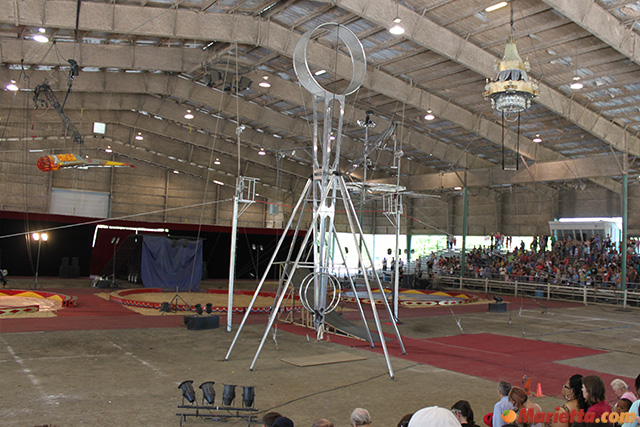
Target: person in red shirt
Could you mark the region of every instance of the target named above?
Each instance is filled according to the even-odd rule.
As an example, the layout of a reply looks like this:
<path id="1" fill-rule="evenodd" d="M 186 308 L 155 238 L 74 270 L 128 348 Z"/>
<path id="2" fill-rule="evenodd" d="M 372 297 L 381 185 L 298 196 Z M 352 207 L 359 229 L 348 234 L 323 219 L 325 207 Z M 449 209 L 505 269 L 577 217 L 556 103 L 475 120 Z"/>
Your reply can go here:
<path id="1" fill-rule="evenodd" d="M 601 418 L 603 414 L 612 412 L 612 408 L 605 399 L 606 388 L 602 379 L 598 376 L 594 375 L 583 377 L 583 384 L 582 389 L 583 395 L 588 406 L 588 408 L 585 414 L 585 426 L 598 426 L 602 427 L 613 426 L 610 423 L 602 422 Z M 592 423 L 590 417 L 595 417 Z M 596 417 L 588 414 L 594 413 Z"/>

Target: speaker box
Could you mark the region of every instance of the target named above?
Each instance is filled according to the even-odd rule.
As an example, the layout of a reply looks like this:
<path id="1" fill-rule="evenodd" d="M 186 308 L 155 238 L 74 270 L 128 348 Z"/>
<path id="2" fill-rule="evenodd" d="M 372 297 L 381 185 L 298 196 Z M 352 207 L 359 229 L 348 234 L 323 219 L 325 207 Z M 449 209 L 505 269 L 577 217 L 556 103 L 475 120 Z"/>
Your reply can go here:
<path id="1" fill-rule="evenodd" d="M 504 302 L 497 302 L 493 303 L 489 303 L 489 312 L 498 313 L 505 313 L 507 310 L 507 304 Z"/>
<path id="2" fill-rule="evenodd" d="M 185 315 L 184 318 L 184 323 L 187 327 L 187 329 L 192 330 L 215 329 L 219 327 L 219 315 L 207 316 L 203 316 Z"/>

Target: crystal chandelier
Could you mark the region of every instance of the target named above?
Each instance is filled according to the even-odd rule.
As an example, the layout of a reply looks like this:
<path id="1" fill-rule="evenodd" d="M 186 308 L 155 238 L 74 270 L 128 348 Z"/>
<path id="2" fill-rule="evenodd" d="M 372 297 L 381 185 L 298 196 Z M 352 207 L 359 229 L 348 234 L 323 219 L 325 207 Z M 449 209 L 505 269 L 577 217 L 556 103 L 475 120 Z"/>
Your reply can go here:
<path id="1" fill-rule="evenodd" d="M 493 108 L 500 112 L 509 114 L 522 112 L 530 107 L 532 98 L 533 99 L 539 96 L 538 83 L 527 74 L 530 69 L 529 62 L 521 59 L 518 53 L 517 48 L 511 34 L 508 38 L 503 58 L 496 66 L 497 75 L 494 81 L 487 79 L 487 83 L 485 87 L 484 97 L 490 99 Z"/>
<path id="2" fill-rule="evenodd" d="M 520 118 L 520 113 L 531 107 L 531 100 L 539 96 L 538 83 L 527 74 L 530 70 L 529 62 L 520 58 L 513 36 L 514 30 L 513 7 L 514 0 L 510 0 L 511 10 L 511 33 L 508 37 L 503 58 L 496 65 L 496 76 L 494 80 L 487 79 L 483 94 L 485 99 L 491 99 L 492 108 L 501 113 L 502 119 L 502 170 L 518 170 L 519 160 Z M 505 125 L 516 122 L 517 130 L 517 137 L 515 145 L 515 164 L 507 165 L 505 153 Z"/>

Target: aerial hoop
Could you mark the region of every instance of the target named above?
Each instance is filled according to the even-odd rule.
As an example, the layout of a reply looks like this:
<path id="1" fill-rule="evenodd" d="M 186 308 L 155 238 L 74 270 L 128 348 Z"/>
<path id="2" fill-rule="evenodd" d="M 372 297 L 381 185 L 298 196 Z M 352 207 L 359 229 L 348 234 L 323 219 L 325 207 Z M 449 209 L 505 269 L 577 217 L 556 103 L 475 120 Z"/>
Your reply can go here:
<path id="1" fill-rule="evenodd" d="M 302 86 L 315 96 L 320 96 L 324 94 L 346 96 L 358 90 L 363 83 L 366 75 L 366 58 L 364 49 L 361 43 L 355 34 L 345 26 L 337 23 L 324 23 L 305 33 L 297 42 L 294 49 L 293 60 L 294 69 Z M 307 55 L 309 41 L 315 32 L 321 29 L 333 34 L 341 41 L 345 44 L 349 52 L 352 63 L 352 72 L 351 81 L 342 94 L 334 94 L 328 91 L 321 86 L 314 77 L 310 70 Z"/>

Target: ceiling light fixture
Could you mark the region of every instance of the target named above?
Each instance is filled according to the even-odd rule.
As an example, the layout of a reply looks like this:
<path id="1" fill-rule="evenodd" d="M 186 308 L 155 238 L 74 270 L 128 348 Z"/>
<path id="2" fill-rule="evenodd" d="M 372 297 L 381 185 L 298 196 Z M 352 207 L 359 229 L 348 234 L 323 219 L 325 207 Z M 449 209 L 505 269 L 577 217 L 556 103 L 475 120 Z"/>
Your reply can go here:
<path id="1" fill-rule="evenodd" d="M 216 160 L 214 162 L 215 165 L 220 165 L 221 163 L 217 157 Z"/>
<path id="2" fill-rule="evenodd" d="M 12 91 L 18 91 L 19 89 L 17 85 L 15 80 L 11 80 L 9 84 L 6 87 L 7 90 Z"/>
<path id="3" fill-rule="evenodd" d="M 136 136 L 135 137 L 136 140 L 140 141 L 144 139 L 144 138 L 141 133 L 142 132 L 138 132 Z"/>
<path id="4" fill-rule="evenodd" d="M 395 35 L 400 35 L 404 34 L 405 30 L 400 24 L 401 22 L 401 18 L 397 17 L 393 20 L 394 24 L 390 27 L 388 31 L 392 34 Z"/>
<path id="5" fill-rule="evenodd" d="M 187 112 L 184 116 L 185 119 L 190 120 L 194 118 L 194 116 L 191 111 L 192 110 L 187 110 Z"/>
<path id="6" fill-rule="evenodd" d="M 266 152 L 264 148 L 260 148 L 259 152 L 258 150 L 258 155 L 262 156 L 266 155 Z"/>
<path id="7" fill-rule="evenodd" d="M 319 76 L 325 74 L 326 72 L 326 70 L 322 69 L 317 71 L 313 74 L 316 76 Z"/>
<path id="8" fill-rule="evenodd" d="M 260 87 L 266 88 L 270 88 L 271 86 L 271 84 L 267 81 L 269 77 L 267 76 L 263 76 L 263 82 L 262 80 L 259 84 Z"/>
<path id="9" fill-rule="evenodd" d="M 220 181 L 216 180 L 213 181 L 213 182 L 218 185 L 224 186 L 224 183 Z"/>
<path id="10" fill-rule="evenodd" d="M 459 191 L 463 189 L 461 186 L 456 186 L 453 188 L 455 191 Z"/>
<path id="11" fill-rule="evenodd" d="M 38 34 L 36 34 L 32 36 L 32 39 L 40 43 L 46 43 L 50 40 L 49 39 L 44 33 L 43 28 L 41 28 L 39 29 L 40 33 Z"/>
<path id="12" fill-rule="evenodd" d="M 105 150 L 106 153 L 111 153 L 112 151 L 111 147 L 109 145 Z"/>
<path id="13" fill-rule="evenodd" d="M 396 0 L 396 16 L 393 21 L 393 25 L 388 30 L 391 34 L 396 35 L 400 35 L 404 34 L 405 30 L 400 24 L 402 20 L 399 16 L 399 0 Z"/>
<path id="14" fill-rule="evenodd" d="M 573 78 L 573 82 L 569 85 L 572 90 L 579 90 L 583 88 L 584 87 L 582 83 L 580 82 L 581 78 L 578 75 L 578 49 L 576 44 L 575 68 L 575 73 Z"/>
<path id="15" fill-rule="evenodd" d="M 431 121 L 435 119 L 434 113 L 433 115 L 431 108 L 430 110 L 427 110 L 426 115 L 424 117 L 425 120 Z"/>
<path id="16" fill-rule="evenodd" d="M 179 171 L 178 170 L 174 170 L 173 173 L 175 174 L 179 174 Z"/>
<path id="17" fill-rule="evenodd" d="M 485 12 L 491 12 L 502 8 L 506 6 L 507 6 L 508 3 L 506 1 L 502 1 L 486 8 L 485 7 Z"/>
<path id="18" fill-rule="evenodd" d="M 541 143 L 542 141 L 541 136 L 540 138 L 540 134 L 536 134 L 535 138 L 533 138 L 533 142 L 537 143 Z"/>

